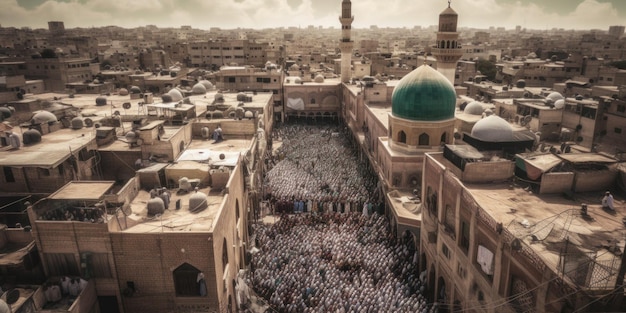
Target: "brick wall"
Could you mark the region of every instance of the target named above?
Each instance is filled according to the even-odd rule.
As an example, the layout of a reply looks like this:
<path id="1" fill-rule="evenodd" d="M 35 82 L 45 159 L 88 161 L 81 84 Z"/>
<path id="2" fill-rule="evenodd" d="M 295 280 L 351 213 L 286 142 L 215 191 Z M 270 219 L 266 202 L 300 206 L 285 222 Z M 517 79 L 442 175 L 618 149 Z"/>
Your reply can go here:
<path id="1" fill-rule="evenodd" d="M 515 164 L 509 161 L 503 161 L 493 162 L 481 162 L 467 163 L 463 172 L 463 181 L 470 183 L 478 183 L 500 181 L 509 179 L 513 176 Z"/>
<path id="2" fill-rule="evenodd" d="M 559 173 L 545 173 L 542 175 L 540 189 L 540 194 L 556 193 L 560 193 L 572 190 L 574 179 L 574 173 L 570 172 L 561 172 Z"/>
<path id="3" fill-rule="evenodd" d="M 604 171 L 595 171 L 585 172 L 579 171 L 575 172 L 574 185 L 574 192 L 580 192 L 597 191 L 608 190 L 614 184 L 618 174 L 619 173 L 615 171 L 606 170 Z"/>

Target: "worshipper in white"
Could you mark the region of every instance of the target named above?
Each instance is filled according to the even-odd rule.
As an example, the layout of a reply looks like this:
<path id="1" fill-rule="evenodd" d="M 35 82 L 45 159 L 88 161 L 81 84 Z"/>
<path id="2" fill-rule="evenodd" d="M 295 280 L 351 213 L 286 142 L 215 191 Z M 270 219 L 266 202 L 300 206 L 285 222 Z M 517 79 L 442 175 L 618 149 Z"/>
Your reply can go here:
<path id="1" fill-rule="evenodd" d="M 607 192 L 606 190 L 605 195 L 602 200 L 602 205 L 603 209 L 613 211 L 615 211 L 614 204 L 614 199 L 612 194 L 608 191 Z"/>

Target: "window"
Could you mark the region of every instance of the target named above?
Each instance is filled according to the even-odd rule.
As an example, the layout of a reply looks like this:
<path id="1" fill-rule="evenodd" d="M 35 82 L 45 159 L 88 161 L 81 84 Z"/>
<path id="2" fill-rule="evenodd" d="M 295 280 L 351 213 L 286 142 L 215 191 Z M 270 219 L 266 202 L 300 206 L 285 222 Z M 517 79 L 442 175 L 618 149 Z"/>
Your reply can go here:
<path id="1" fill-rule="evenodd" d="M 176 296 L 190 297 L 197 296 L 201 296 L 201 290 L 198 280 L 201 271 L 188 263 L 184 263 L 173 271 L 173 275 L 176 294 Z"/>
<path id="2" fill-rule="evenodd" d="M 622 113 L 626 112 L 626 105 L 618 105 L 617 108 L 617 112 Z"/>
<path id="3" fill-rule="evenodd" d="M 404 131 L 400 131 L 398 134 L 398 142 L 401 143 L 406 143 L 406 135 Z"/>
<path id="4" fill-rule="evenodd" d="M 419 136 L 419 140 L 418 145 L 421 146 L 428 146 L 429 144 L 429 135 L 425 133 L 423 133 Z"/>
<path id="5" fill-rule="evenodd" d="M 617 134 L 621 134 L 622 133 L 622 129 L 620 128 L 616 128 L 618 127 L 614 128 L 614 132 Z"/>
<path id="6" fill-rule="evenodd" d="M 444 222 L 446 229 L 447 230 L 453 235 L 454 235 L 455 225 L 455 208 L 451 207 L 450 205 L 446 205 L 445 212 Z"/>
<path id="7" fill-rule="evenodd" d="M 236 82 L 236 78 L 234 77 L 226 77 L 228 83 L 234 83 Z"/>
<path id="8" fill-rule="evenodd" d="M 444 256 L 448 259 L 450 259 L 450 252 L 448 247 L 446 246 L 448 245 L 442 244 L 442 252 Z"/>
<path id="9" fill-rule="evenodd" d="M 469 248 L 470 234 L 470 227 L 469 223 L 465 221 L 461 221 L 461 231 L 459 245 L 464 251 L 467 254 Z"/>
<path id="10" fill-rule="evenodd" d="M 50 175 L 50 170 L 45 168 L 37 168 L 39 177 L 49 177 Z"/>
<path id="11" fill-rule="evenodd" d="M 3 167 L 3 171 L 5 180 L 5 182 L 10 183 L 11 183 L 15 182 L 15 178 L 11 167 Z"/>
<path id="12" fill-rule="evenodd" d="M 310 100 L 310 104 L 315 104 L 316 103 L 316 99 L 315 98 L 311 98 Z"/>

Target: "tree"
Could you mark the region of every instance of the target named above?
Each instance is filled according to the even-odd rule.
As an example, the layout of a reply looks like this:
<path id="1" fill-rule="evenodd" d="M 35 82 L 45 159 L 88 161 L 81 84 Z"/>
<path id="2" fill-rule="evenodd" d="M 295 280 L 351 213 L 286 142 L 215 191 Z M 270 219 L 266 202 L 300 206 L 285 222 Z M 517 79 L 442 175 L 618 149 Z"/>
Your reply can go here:
<path id="1" fill-rule="evenodd" d="M 42 50 L 40 54 L 42 58 L 56 58 L 58 57 L 56 53 L 53 49 L 47 48 L 43 50 Z"/>
<path id="2" fill-rule="evenodd" d="M 477 60 L 476 62 L 477 66 L 477 70 L 481 72 L 481 74 L 486 76 L 488 80 L 493 81 L 495 80 L 495 76 L 497 71 L 496 68 L 495 63 L 489 61 L 481 58 L 482 59 Z"/>

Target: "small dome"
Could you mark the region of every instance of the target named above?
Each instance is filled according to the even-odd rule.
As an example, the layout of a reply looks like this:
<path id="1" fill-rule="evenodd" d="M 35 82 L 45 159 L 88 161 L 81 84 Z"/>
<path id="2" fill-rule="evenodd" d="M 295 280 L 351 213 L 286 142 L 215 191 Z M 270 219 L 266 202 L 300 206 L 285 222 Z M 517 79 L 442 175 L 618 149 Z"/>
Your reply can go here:
<path id="1" fill-rule="evenodd" d="M 563 109 L 565 106 L 565 99 L 559 99 L 554 102 L 554 108 L 559 109 Z"/>
<path id="2" fill-rule="evenodd" d="M 30 121 L 34 124 L 38 124 L 56 122 L 58 121 L 57 117 L 52 113 L 48 111 L 40 111 L 36 113 L 35 113 Z"/>
<path id="3" fill-rule="evenodd" d="M 72 129 L 81 129 L 84 127 L 84 123 L 82 118 L 78 117 L 76 117 L 72 119 L 70 123 Z"/>
<path id="4" fill-rule="evenodd" d="M 165 205 L 163 201 L 160 197 L 156 197 L 151 199 L 147 202 L 147 210 L 149 215 L 154 215 L 163 213 L 165 209 Z"/>
<path id="5" fill-rule="evenodd" d="M 245 101 L 247 97 L 245 93 L 241 92 L 239 92 L 236 97 L 237 101 Z"/>
<path id="6" fill-rule="evenodd" d="M 131 86 L 130 90 L 129 90 L 131 94 L 140 94 L 142 92 L 140 88 L 137 86 Z"/>
<path id="7" fill-rule="evenodd" d="M 195 94 L 199 95 L 200 94 L 206 94 L 207 90 L 207 88 L 202 83 L 198 83 L 194 85 L 192 89 L 192 93 Z"/>
<path id="8" fill-rule="evenodd" d="M 210 81 L 206 80 L 202 80 L 198 82 L 203 85 L 204 85 L 207 91 L 212 89 L 213 88 L 213 84 Z"/>
<path id="9" fill-rule="evenodd" d="M 484 111 L 483 107 L 481 103 L 477 101 L 473 101 L 468 104 L 467 105 L 464 110 L 464 113 L 474 115 L 482 115 Z"/>
<path id="10" fill-rule="evenodd" d="M 133 143 L 137 141 L 137 137 L 138 137 L 136 133 L 132 131 L 130 131 L 125 134 L 125 138 L 128 142 Z"/>
<path id="11" fill-rule="evenodd" d="M 205 193 L 201 192 L 196 192 L 189 197 L 189 210 L 193 212 L 196 212 L 201 211 L 207 208 L 208 207 L 207 196 Z"/>
<path id="12" fill-rule="evenodd" d="M 107 104 L 107 98 L 104 96 L 99 96 L 95 99 L 96 105 L 97 106 L 103 106 Z"/>
<path id="13" fill-rule="evenodd" d="M 477 139 L 481 140 L 485 142 L 505 142 L 513 140 L 513 130 L 510 124 L 505 120 L 496 115 L 492 115 L 482 119 L 476 123 L 473 127 L 471 132 L 471 136 Z"/>
<path id="14" fill-rule="evenodd" d="M 169 103 L 174 102 L 172 96 L 169 94 L 163 94 L 161 97 L 163 103 Z"/>
<path id="15" fill-rule="evenodd" d="M 418 121 L 437 121 L 453 119 L 456 108 L 456 93 L 453 86 L 445 76 L 434 69 L 427 65 L 422 65 L 403 77 L 399 82 L 395 88 L 392 95 L 392 115 L 401 118 Z"/>
<path id="16" fill-rule="evenodd" d="M 319 74 L 315 76 L 314 81 L 316 83 L 323 83 L 325 79 L 323 75 Z"/>
<path id="17" fill-rule="evenodd" d="M 300 77 L 296 77 L 294 80 L 295 85 L 296 84 L 300 84 L 302 83 L 302 79 Z"/>
<path id="18" fill-rule="evenodd" d="M 294 65 L 290 66 L 290 70 L 296 71 L 301 69 L 300 68 L 300 67 L 296 64 L 292 64 Z"/>
<path id="19" fill-rule="evenodd" d="M 120 90 L 119 88 L 118 94 L 121 96 L 125 96 L 129 95 L 129 91 L 125 88 L 121 88 Z"/>
<path id="20" fill-rule="evenodd" d="M 214 96 L 214 100 L 219 101 L 223 101 L 224 99 L 224 95 L 220 92 L 216 93 Z"/>
<path id="21" fill-rule="evenodd" d="M 171 102 L 177 102 L 183 100 L 183 98 L 184 98 L 182 94 L 178 89 L 174 88 L 167 93 L 167 94 L 171 96 L 172 100 Z"/>
<path id="22" fill-rule="evenodd" d="M 551 102 L 556 102 L 558 100 L 564 99 L 564 98 L 560 93 L 556 92 L 552 92 L 546 97 L 547 101 L 548 99 L 553 101 Z"/>
<path id="23" fill-rule="evenodd" d="M 246 118 L 252 118 L 254 117 L 254 113 L 251 111 L 245 111 L 244 116 Z"/>
<path id="24" fill-rule="evenodd" d="M 0 121 L 4 119 L 10 118 L 12 115 L 12 111 L 7 107 L 0 107 Z"/>
<path id="25" fill-rule="evenodd" d="M 41 142 L 42 136 L 40 132 L 38 130 L 34 129 L 30 129 L 26 131 L 22 134 L 23 139 L 22 140 L 25 145 L 34 144 L 40 142 Z"/>

